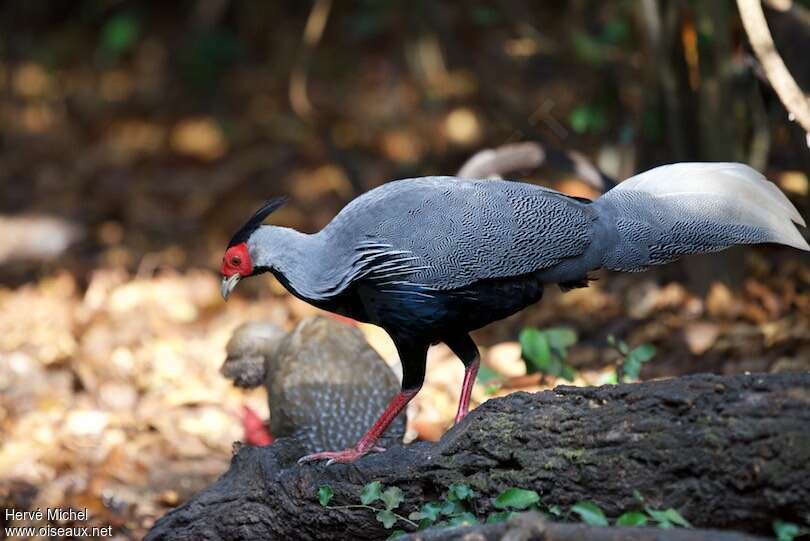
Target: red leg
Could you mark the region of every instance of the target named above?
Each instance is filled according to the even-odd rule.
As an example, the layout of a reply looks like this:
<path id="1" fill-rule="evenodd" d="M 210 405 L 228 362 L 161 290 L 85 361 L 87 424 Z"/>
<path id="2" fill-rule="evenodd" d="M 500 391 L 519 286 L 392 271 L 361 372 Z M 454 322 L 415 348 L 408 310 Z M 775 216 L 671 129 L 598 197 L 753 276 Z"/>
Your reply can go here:
<path id="1" fill-rule="evenodd" d="M 455 423 L 459 423 L 467 414 L 472 390 L 480 364 L 480 356 L 477 347 L 469 335 L 463 334 L 449 337 L 444 341 L 461 361 L 462 361 L 465 367 L 465 372 L 459 404 L 455 419 Z"/>
<path id="2" fill-rule="evenodd" d="M 303 457 L 297 462 L 301 464 L 319 460 L 328 460 L 327 465 L 334 463 L 348 463 L 353 462 L 372 451 L 379 451 L 384 450 L 374 445 L 415 395 L 419 392 L 419 388 L 399 392 L 391 401 L 384 412 L 369 430 L 357 443 L 354 447 L 340 451 L 328 451 L 311 454 Z"/>
<path id="3" fill-rule="evenodd" d="M 463 420 L 468 413 L 470 398 L 480 363 L 479 358 L 476 356 L 474 360 L 465 366 L 465 372 L 458 409 L 455 419 L 456 424 Z"/>

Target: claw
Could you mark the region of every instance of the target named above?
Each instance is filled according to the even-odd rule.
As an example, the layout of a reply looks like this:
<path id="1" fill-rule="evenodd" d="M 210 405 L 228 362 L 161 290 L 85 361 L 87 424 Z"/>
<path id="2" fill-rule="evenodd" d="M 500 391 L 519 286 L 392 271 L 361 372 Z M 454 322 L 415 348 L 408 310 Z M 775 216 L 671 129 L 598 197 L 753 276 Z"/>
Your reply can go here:
<path id="1" fill-rule="evenodd" d="M 297 463 L 300 465 L 321 460 L 326 460 L 326 466 L 338 463 L 351 463 L 371 452 L 384 452 L 386 448 L 376 446 L 366 450 L 362 450 L 355 448 L 351 448 L 340 451 L 328 451 L 310 454 L 300 458 Z"/>

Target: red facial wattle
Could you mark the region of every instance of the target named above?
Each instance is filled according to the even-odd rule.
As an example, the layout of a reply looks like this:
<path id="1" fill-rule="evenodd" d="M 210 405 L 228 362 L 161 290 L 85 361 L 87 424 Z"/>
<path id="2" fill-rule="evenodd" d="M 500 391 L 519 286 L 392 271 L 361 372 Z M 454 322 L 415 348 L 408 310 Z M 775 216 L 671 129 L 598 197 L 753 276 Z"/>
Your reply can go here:
<path id="1" fill-rule="evenodd" d="M 253 267 L 247 245 L 245 242 L 229 247 L 226 251 L 222 261 L 221 274 L 225 277 L 229 277 L 237 274 L 242 277 L 246 277 L 251 275 L 253 271 Z"/>

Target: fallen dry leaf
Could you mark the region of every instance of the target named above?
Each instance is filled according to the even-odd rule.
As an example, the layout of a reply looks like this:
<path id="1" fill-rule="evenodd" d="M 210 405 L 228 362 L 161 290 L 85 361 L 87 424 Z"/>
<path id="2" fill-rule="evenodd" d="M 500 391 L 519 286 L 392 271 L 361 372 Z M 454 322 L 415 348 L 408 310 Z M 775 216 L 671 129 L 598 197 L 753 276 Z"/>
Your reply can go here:
<path id="1" fill-rule="evenodd" d="M 688 323 L 684 329 L 684 336 L 690 351 L 696 355 L 701 355 L 710 349 L 714 345 L 721 331 L 719 324 L 704 321 L 700 322 Z"/>

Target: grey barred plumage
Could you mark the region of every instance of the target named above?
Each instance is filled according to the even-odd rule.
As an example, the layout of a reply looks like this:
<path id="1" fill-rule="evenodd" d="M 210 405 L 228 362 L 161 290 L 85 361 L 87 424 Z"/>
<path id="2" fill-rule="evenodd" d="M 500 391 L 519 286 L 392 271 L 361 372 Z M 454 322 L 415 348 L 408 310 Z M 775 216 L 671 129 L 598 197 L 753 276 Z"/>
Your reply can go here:
<path id="1" fill-rule="evenodd" d="M 445 341 L 466 365 L 465 383 L 457 419 L 462 419 L 479 360 L 468 332 L 510 315 L 539 300 L 546 284 L 558 284 L 565 289 L 587 285 L 588 273 L 599 268 L 632 272 L 675 260 L 684 254 L 714 252 L 736 244 L 773 242 L 806 250 L 810 248 L 794 224 L 805 223 L 788 199 L 762 175 L 741 163 L 685 163 L 659 167 L 628 179 L 593 202 L 529 184 L 499 180 L 475 180 L 446 177 L 426 177 L 389 182 L 351 201 L 322 231 L 309 235 L 276 226 L 260 226 L 239 250 L 248 251 L 255 273 L 269 270 L 294 294 L 316 306 L 383 327 L 397 344 L 403 367 L 403 391 L 353 450 L 311 456 L 349 462 L 368 452 L 390 421 L 390 415 L 400 410 L 421 386 L 427 348 L 432 342 Z M 232 277 L 242 252 L 237 252 L 230 265 L 223 264 L 225 294 L 240 277 Z"/>
<path id="2" fill-rule="evenodd" d="M 526 274 L 552 265 L 561 259 L 580 254 L 589 242 L 588 224 L 592 217 L 586 204 L 551 190 L 529 184 L 495 180 L 464 180 L 451 177 L 428 177 L 390 182 L 349 203 L 319 234 L 335 245 L 358 249 L 351 236 L 353 227 L 360 226 L 368 240 L 380 243 L 410 256 L 406 268 L 399 267 L 400 275 L 408 275 L 408 280 L 429 289 L 442 290 L 458 289 L 481 280 Z M 365 265 L 368 259 L 362 258 L 354 265 Z M 403 234 L 418 231 L 422 234 Z"/>

